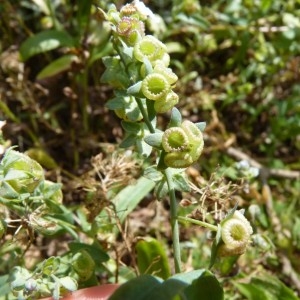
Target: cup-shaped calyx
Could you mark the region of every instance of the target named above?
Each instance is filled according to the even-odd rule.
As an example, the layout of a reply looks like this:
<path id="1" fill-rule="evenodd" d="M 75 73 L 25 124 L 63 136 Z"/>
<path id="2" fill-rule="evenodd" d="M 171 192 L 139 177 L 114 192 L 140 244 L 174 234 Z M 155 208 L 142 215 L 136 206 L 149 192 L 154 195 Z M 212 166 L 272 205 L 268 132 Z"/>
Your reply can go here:
<path id="1" fill-rule="evenodd" d="M 131 46 L 134 46 L 139 39 L 145 35 L 144 31 L 145 33 L 144 23 L 133 17 L 125 16 L 121 18 L 116 27 L 117 32 L 119 36 L 121 36 L 125 42 L 126 43 Z"/>
<path id="2" fill-rule="evenodd" d="M 174 85 L 178 78 L 176 74 L 174 74 L 171 69 L 166 67 L 162 62 L 158 62 L 155 66 L 153 72 L 147 75 L 142 82 L 142 92 L 147 99 L 155 101 L 154 107 L 157 113 L 162 113 L 166 112 L 174 107 L 178 102 L 179 97 L 176 93 L 172 91 L 172 85 Z"/>
<path id="3" fill-rule="evenodd" d="M 249 222 L 245 217 L 241 211 L 236 210 L 231 217 L 224 222 L 221 226 L 221 235 L 223 243 L 219 249 L 219 256 L 227 256 L 240 255 L 244 253 L 246 249 L 250 242 L 250 240 L 253 230 Z"/>
<path id="4" fill-rule="evenodd" d="M 166 130 L 163 135 L 162 140 L 162 147 L 166 153 L 164 159 L 166 166 L 174 168 L 185 168 L 191 165 L 198 160 L 202 152 L 204 144 L 203 137 L 202 133 L 198 127 L 190 121 L 187 120 L 182 123 L 180 127 L 172 127 Z"/>
<path id="5" fill-rule="evenodd" d="M 153 66 L 154 66 L 156 62 L 160 61 L 164 63 L 165 66 L 168 66 L 169 62 L 169 56 L 167 53 L 167 49 L 165 45 L 155 37 L 150 35 L 146 35 L 135 44 L 133 53 L 135 58 L 136 59 L 141 62 L 144 62 L 145 59 L 148 59 Z"/>

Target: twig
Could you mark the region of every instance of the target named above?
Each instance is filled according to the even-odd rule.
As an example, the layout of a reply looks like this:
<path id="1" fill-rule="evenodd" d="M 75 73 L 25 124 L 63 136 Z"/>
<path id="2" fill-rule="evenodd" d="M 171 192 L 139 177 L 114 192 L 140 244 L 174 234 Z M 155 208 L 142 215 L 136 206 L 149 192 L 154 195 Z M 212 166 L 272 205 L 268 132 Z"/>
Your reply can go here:
<path id="1" fill-rule="evenodd" d="M 251 166 L 254 167 L 259 168 L 261 172 L 263 169 L 265 173 L 266 171 L 267 176 L 271 176 L 284 178 L 291 179 L 299 179 L 300 177 L 300 171 L 289 170 L 281 169 L 275 169 L 271 168 L 271 169 L 267 168 L 255 160 L 245 153 L 238 149 L 232 147 L 228 147 L 226 150 L 227 154 L 239 160 L 244 160 L 248 161 Z"/>

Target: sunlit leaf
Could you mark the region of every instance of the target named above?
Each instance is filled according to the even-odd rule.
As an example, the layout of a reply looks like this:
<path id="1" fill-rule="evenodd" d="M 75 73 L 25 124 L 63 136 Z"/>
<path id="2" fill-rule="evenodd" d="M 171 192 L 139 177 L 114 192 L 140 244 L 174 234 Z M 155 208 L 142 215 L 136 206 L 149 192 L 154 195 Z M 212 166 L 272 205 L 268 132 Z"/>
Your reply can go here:
<path id="1" fill-rule="evenodd" d="M 74 47 L 75 43 L 72 37 L 65 31 L 51 30 L 46 30 L 48 31 L 43 31 L 35 35 L 30 37 L 21 44 L 20 50 L 21 58 L 25 61 L 31 57 L 35 55 L 49 51 L 55 49 L 59 47 Z"/>

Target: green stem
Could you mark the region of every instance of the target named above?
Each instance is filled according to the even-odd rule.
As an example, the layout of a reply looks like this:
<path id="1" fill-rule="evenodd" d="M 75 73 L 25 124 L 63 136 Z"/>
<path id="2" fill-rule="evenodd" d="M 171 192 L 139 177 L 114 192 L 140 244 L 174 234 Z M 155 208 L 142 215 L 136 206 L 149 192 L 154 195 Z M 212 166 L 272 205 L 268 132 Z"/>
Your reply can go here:
<path id="1" fill-rule="evenodd" d="M 201 221 L 193 219 L 188 217 L 178 216 L 178 220 L 182 222 L 188 222 L 194 224 L 199 225 L 203 227 L 207 228 L 213 231 L 217 231 L 218 229 L 218 227 L 214 225 Z"/>
<path id="2" fill-rule="evenodd" d="M 166 169 L 164 172 L 167 182 L 169 191 L 170 201 L 171 223 L 172 232 L 173 248 L 174 261 L 175 267 L 175 272 L 180 274 L 181 270 L 181 258 L 180 251 L 179 230 L 179 225 L 177 217 L 177 205 L 174 186 L 172 176 L 170 172 L 170 169 Z"/>
<path id="3" fill-rule="evenodd" d="M 144 121 L 146 124 L 148 128 L 151 133 L 155 133 L 155 130 L 151 122 L 150 121 L 147 113 L 146 110 L 145 110 L 140 98 L 136 97 L 135 98 L 137 103 L 144 120 Z"/>

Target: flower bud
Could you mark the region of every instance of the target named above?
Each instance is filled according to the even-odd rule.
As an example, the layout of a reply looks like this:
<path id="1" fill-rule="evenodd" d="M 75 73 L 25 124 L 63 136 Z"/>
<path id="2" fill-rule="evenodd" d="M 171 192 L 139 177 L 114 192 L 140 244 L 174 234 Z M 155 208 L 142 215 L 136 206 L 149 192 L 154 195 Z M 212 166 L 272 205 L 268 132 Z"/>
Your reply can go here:
<path id="1" fill-rule="evenodd" d="M 166 130 L 163 135 L 162 140 L 162 144 L 163 148 L 166 152 L 164 160 L 165 164 L 169 167 L 176 168 L 184 168 L 189 166 L 198 160 L 202 152 L 204 144 L 202 132 L 198 128 L 196 125 L 189 121 L 184 121 L 180 127 L 172 127 Z"/>
<path id="2" fill-rule="evenodd" d="M 178 102 L 179 98 L 177 94 L 171 90 L 165 97 L 156 101 L 155 100 L 154 107 L 155 111 L 159 113 L 164 113 L 172 109 Z"/>
<path id="3" fill-rule="evenodd" d="M 146 34 L 144 34 L 145 29 L 144 27 L 144 23 L 134 18 L 128 17 L 123 17 L 117 25 L 117 33 L 122 37 L 125 42 L 131 46 L 134 46 L 139 39 Z"/>

